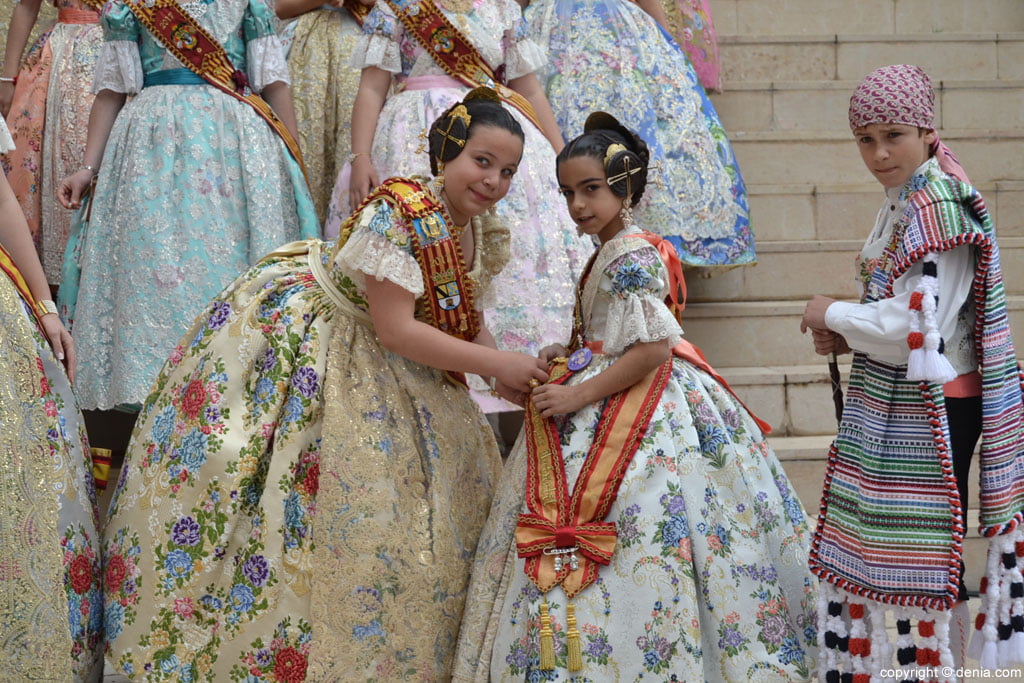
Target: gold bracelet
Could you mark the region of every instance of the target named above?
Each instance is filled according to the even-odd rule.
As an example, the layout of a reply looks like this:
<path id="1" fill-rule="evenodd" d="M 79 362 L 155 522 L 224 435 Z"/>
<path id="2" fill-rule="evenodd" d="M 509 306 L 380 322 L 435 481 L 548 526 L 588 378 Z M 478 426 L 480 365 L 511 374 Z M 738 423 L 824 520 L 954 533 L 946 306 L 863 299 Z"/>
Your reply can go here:
<path id="1" fill-rule="evenodd" d="M 58 312 L 55 301 L 46 299 L 48 300 L 40 300 L 36 302 L 35 307 L 36 312 L 39 318 L 49 314 L 57 314 Z"/>
<path id="2" fill-rule="evenodd" d="M 360 156 L 369 156 L 369 153 L 365 152 L 358 152 L 356 153 L 352 153 L 349 158 L 349 163 L 352 164 Z"/>

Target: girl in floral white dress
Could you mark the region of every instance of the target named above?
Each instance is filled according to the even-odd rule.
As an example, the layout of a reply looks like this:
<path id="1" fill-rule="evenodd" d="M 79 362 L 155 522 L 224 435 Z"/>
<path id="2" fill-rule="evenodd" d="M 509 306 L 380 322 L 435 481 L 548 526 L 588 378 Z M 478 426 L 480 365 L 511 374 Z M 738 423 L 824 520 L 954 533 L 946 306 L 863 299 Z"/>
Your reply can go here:
<path id="1" fill-rule="evenodd" d="M 809 679 L 814 658 L 814 583 L 805 566 L 809 536 L 801 505 L 763 434 L 767 427 L 750 414 L 692 345 L 686 343 L 666 295 L 678 311 L 683 297 L 680 262 L 665 241 L 632 225 L 629 207 L 643 195 L 649 154 L 644 143 L 607 114 L 591 115 L 585 134 L 568 144 L 558 159 L 558 179 L 570 212 L 581 231 L 596 237 L 601 244 L 579 282 L 573 338 L 568 346 L 545 347 L 540 357 L 551 362 L 551 380 L 531 392 L 526 429 L 510 456 L 478 548 L 457 657 L 455 680 L 589 680 L 772 681 Z"/>

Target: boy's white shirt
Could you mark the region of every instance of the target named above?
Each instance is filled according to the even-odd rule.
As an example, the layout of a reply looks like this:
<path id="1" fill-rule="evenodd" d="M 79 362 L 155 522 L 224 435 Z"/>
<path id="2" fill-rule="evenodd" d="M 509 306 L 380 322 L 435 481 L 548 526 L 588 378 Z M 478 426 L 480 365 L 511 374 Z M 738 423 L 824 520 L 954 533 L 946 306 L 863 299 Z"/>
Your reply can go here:
<path id="1" fill-rule="evenodd" d="M 895 364 L 906 364 L 910 355 L 906 340 L 910 330 L 909 300 L 922 275 L 923 263 L 919 261 L 893 283 L 893 297 L 866 304 L 837 301 L 829 306 L 824 316 L 828 328 L 842 335 L 852 349 L 863 352 L 880 361 Z M 970 294 L 975 268 L 975 253 L 968 245 L 937 254 L 939 295 L 935 319 L 945 343 L 945 354 L 959 375 L 978 368 L 972 342 L 973 315 L 970 320 L 960 318 L 960 310 Z M 862 250 L 863 256 L 880 254 L 891 238 L 896 219 L 902 216 L 907 200 L 899 200 L 902 188 L 886 189 L 886 200 L 878 214 L 875 225 Z M 916 176 L 929 164 L 938 164 L 933 157 L 915 171 Z"/>

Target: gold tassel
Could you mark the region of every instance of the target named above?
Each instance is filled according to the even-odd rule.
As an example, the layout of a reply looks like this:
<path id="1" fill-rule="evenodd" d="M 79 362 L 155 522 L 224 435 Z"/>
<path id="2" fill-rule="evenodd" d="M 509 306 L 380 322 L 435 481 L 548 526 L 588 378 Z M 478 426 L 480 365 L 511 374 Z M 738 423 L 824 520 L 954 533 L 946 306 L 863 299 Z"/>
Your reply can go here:
<path id="1" fill-rule="evenodd" d="M 541 621 L 540 636 L 540 670 L 554 670 L 555 666 L 555 661 L 553 635 L 550 623 L 549 608 L 546 601 L 540 605 L 540 617 Z"/>
<path id="2" fill-rule="evenodd" d="M 583 667 L 580 636 L 577 626 L 575 614 L 574 605 L 570 603 L 567 606 L 567 667 L 570 672 L 574 672 L 581 671 Z"/>

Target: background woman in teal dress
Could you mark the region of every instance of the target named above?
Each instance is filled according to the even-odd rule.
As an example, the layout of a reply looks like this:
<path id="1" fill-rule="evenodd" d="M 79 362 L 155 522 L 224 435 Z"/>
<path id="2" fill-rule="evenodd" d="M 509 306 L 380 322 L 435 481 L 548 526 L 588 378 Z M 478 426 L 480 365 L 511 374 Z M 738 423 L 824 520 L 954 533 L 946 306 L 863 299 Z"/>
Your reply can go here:
<path id="1" fill-rule="evenodd" d="M 136 18 L 123 2 L 108 3 L 101 17 L 105 37 L 93 86 L 98 95 L 92 110 L 83 168 L 63 181 L 59 199 L 73 209 L 93 176 L 97 175 L 91 208 L 71 239 L 65 264 L 81 273 L 65 273 L 61 291 L 81 352 L 82 361 L 76 389 L 84 409 L 106 409 L 125 404 L 141 404 L 167 355 L 203 305 L 243 270 L 281 243 L 318 234 L 320 228 L 302 174 L 276 133 L 247 105 L 211 87 L 183 67 Z M 262 94 L 293 134 L 295 129 L 285 59 L 274 31 L 274 14 L 266 0 L 219 0 L 186 3 L 185 10 L 223 46 L 234 67 L 245 73 L 253 90 Z"/>

